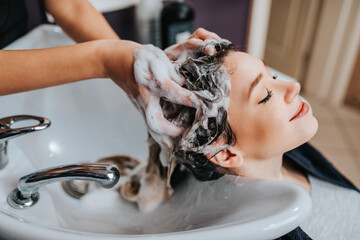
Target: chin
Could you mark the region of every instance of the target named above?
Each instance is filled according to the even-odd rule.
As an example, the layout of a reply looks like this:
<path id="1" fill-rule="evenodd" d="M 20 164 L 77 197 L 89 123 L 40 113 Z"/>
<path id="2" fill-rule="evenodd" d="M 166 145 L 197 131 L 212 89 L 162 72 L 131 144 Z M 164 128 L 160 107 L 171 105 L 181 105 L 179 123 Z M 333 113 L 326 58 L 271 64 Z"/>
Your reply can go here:
<path id="1" fill-rule="evenodd" d="M 301 123 L 297 124 L 296 131 L 291 135 L 294 136 L 298 136 L 292 138 L 292 141 L 288 141 L 289 145 L 288 144 L 285 152 L 286 152 L 294 149 L 311 140 L 315 135 L 318 129 L 318 123 L 317 119 L 313 116 L 309 114 L 310 115 L 304 116 L 302 120 L 301 118 Z"/>
<path id="2" fill-rule="evenodd" d="M 318 127 L 318 122 L 316 118 L 312 115 L 309 114 L 309 122 L 305 131 L 305 133 L 307 137 L 307 138 L 306 142 L 310 141 L 315 135 L 317 133 Z"/>
<path id="3" fill-rule="evenodd" d="M 301 133 L 301 138 L 297 147 L 311 140 L 315 135 L 318 129 L 318 122 L 316 118 L 312 115 L 308 114 L 310 115 L 304 117 L 304 125 L 303 123 L 300 129 Z"/>

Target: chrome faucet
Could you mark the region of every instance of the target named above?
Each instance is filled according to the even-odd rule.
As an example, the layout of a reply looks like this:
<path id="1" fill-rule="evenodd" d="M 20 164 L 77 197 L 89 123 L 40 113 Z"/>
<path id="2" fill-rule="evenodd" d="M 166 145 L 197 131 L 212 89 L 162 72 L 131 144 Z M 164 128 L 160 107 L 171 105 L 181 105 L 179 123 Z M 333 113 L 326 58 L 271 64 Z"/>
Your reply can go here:
<path id="1" fill-rule="evenodd" d="M 48 119 L 42 117 L 27 115 L 15 115 L 17 116 L 12 116 L 0 119 L 0 170 L 4 168 L 7 164 L 9 160 L 8 158 L 7 151 L 8 140 L 29 133 L 37 131 L 43 130 L 49 127 L 51 123 Z M 27 120 L 35 120 L 39 122 L 37 125 L 23 127 L 17 128 L 12 128 L 12 124 Z"/>
<path id="2" fill-rule="evenodd" d="M 66 165 L 34 172 L 19 179 L 17 187 L 8 195 L 8 204 L 15 208 L 27 208 L 33 206 L 39 199 L 39 188 L 44 185 L 59 181 L 74 180 L 81 180 L 94 181 L 104 188 L 111 188 L 115 186 L 119 180 L 120 176 L 119 168 L 112 164 L 100 163 L 84 164 Z"/>

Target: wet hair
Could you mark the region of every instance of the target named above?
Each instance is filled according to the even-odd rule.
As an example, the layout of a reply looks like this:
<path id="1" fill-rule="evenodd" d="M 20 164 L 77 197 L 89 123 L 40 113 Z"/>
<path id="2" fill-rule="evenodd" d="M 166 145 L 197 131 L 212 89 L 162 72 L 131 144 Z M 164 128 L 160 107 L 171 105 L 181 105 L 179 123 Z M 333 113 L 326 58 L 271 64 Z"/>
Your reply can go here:
<path id="1" fill-rule="evenodd" d="M 234 134 L 227 119 L 227 109 L 220 104 L 219 107 L 215 107 L 217 113 L 207 116 L 198 116 L 204 113 L 189 107 L 177 105 L 161 99 L 160 103 L 164 111 L 164 116 L 175 124 L 187 129 L 182 137 L 177 140 L 173 151 L 173 156 L 176 162 L 185 165 L 194 175 L 198 180 L 205 181 L 217 179 L 224 175 L 225 169 L 211 162 L 207 156 L 213 157 L 216 153 L 211 152 L 211 144 L 220 139 L 228 146 L 236 144 L 236 139 Z M 198 50 L 193 52 L 184 62 L 180 63 L 178 70 L 179 74 L 185 78 L 186 82 L 183 87 L 195 92 L 202 101 L 207 107 L 211 108 L 212 104 L 217 104 L 224 99 L 228 99 L 230 92 L 230 83 L 224 81 L 230 81 L 228 71 L 223 66 L 224 58 L 231 52 L 236 50 L 235 46 L 231 43 L 227 41 L 213 41 L 212 43 L 216 51 L 215 54 L 204 51 L 205 46 Z"/>

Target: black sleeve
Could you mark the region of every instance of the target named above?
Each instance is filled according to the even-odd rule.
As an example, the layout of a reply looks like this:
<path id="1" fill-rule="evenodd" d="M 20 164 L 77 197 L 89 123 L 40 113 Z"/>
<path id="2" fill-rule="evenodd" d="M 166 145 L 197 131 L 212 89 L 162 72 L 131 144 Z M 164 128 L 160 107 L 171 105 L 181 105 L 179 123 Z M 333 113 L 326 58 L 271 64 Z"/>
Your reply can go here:
<path id="1" fill-rule="evenodd" d="M 0 0 L 0 49 L 1 49 L 13 41 L 25 34 L 27 29 L 27 13 L 24 0 Z"/>

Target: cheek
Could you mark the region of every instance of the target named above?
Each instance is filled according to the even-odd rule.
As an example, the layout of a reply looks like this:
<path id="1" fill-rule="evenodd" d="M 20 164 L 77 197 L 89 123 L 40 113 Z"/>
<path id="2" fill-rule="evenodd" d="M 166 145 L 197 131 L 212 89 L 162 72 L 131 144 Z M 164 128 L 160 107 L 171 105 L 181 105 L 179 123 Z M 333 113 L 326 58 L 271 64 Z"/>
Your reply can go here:
<path id="1" fill-rule="evenodd" d="M 270 111 L 261 111 L 261 114 L 258 114 L 253 117 L 252 124 L 251 128 L 255 138 L 259 142 L 265 143 L 274 139 L 277 139 L 284 131 L 286 127 L 286 118 L 283 113 L 284 111 L 279 110 L 276 108 L 270 108 Z"/>
<path id="2" fill-rule="evenodd" d="M 274 112 L 266 118 L 261 119 L 254 124 L 254 138 L 267 153 L 272 149 L 277 150 L 277 145 L 283 145 L 286 140 L 286 135 L 287 130 L 286 121 L 285 122 L 281 115 Z"/>
<path id="3" fill-rule="evenodd" d="M 248 156 L 257 157 L 262 157 L 277 153 L 281 151 L 281 147 L 286 143 L 286 126 L 286 122 L 284 122 L 284 118 L 282 112 L 273 112 L 269 113 L 263 112 L 263 114 L 256 114 L 255 117 L 248 117 L 246 122 L 244 122 L 238 130 L 237 137 L 239 146 Z"/>

